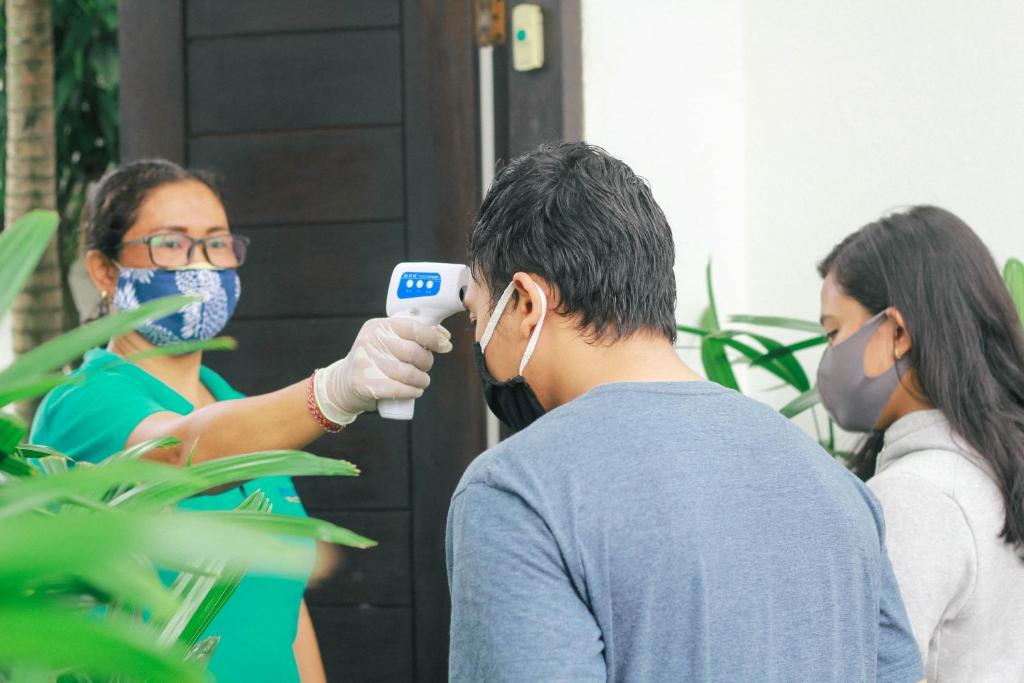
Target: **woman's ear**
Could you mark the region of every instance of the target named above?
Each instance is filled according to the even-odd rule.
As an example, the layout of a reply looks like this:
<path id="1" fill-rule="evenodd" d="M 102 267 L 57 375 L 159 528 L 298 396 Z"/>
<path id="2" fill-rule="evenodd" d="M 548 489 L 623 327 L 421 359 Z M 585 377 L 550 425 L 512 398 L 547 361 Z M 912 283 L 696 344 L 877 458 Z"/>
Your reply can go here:
<path id="1" fill-rule="evenodd" d="M 93 249 L 86 252 L 85 265 L 90 279 L 101 295 L 112 298 L 117 285 L 119 268 L 110 259 L 97 250 Z"/>
<path id="2" fill-rule="evenodd" d="M 894 354 L 898 360 L 909 353 L 912 346 L 912 341 L 908 332 L 905 321 L 900 311 L 894 307 L 889 307 L 886 312 L 889 319 L 893 321 L 895 329 L 894 336 Z"/>

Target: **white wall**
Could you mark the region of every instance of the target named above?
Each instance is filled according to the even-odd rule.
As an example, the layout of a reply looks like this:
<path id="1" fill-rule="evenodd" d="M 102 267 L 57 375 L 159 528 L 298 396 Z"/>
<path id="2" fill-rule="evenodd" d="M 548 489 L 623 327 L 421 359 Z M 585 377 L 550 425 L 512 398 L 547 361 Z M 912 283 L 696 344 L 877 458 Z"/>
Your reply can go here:
<path id="1" fill-rule="evenodd" d="M 607 147 L 648 178 L 674 229 L 678 243 L 679 320 L 693 321 L 704 303 L 701 266 L 714 253 L 722 309 L 817 319 L 819 281 L 814 266 L 841 237 L 897 205 L 932 202 L 957 212 L 981 235 L 1000 261 L 1024 251 L 1024 2 L 1016 0 L 657 0 L 584 0 L 584 114 L 587 140 Z"/>
<path id="2" fill-rule="evenodd" d="M 743 30 L 740 0 L 637 0 L 627 3 L 604 0 L 583 1 L 584 106 L 585 136 L 627 162 L 650 182 L 654 195 L 673 226 L 677 255 L 676 277 L 680 291 L 678 320 L 696 322 L 705 305 L 704 270 L 708 258 L 714 255 L 719 302 L 735 309 L 746 307 L 746 284 L 745 182 Z"/>
<path id="3" fill-rule="evenodd" d="M 1024 255 L 1024 2 L 1017 0 L 840 0 L 750 0 L 744 4 L 747 238 L 749 243 L 750 305 L 757 310 L 816 317 L 818 278 L 812 267 L 844 235 L 896 205 L 933 202 L 960 214 L 981 236 L 1002 263 L 1010 254 Z"/>

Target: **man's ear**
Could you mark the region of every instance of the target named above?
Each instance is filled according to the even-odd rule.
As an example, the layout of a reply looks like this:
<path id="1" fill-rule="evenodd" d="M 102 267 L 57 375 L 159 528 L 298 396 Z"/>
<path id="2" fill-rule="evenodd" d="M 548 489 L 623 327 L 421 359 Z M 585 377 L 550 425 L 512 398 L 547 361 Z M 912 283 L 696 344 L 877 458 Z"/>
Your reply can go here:
<path id="1" fill-rule="evenodd" d="M 551 287 L 539 277 L 521 272 L 514 275 L 513 280 L 518 298 L 518 303 L 516 307 L 523 317 L 520 323 L 520 334 L 525 339 L 529 339 L 540 322 L 542 313 L 551 309 Z"/>
<path id="2" fill-rule="evenodd" d="M 100 293 L 112 298 L 117 285 L 118 275 L 118 268 L 110 259 L 94 248 L 86 253 L 85 261 L 86 269 L 91 281 Z"/>
<path id="3" fill-rule="evenodd" d="M 912 342 L 902 313 L 896 307 L 889 307 L 886 311 L 887 316 L 893 321 L 895 327 L 894 342 L 894 350 L 897 357 L 902 357 L 908 354 L 912 347 Z"/>

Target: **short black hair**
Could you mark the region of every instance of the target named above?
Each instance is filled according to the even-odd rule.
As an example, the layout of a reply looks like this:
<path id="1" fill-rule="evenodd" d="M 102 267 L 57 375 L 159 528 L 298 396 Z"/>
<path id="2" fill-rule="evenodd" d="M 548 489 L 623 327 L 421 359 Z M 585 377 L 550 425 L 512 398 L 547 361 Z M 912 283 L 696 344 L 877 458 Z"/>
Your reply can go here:
<path id="1" fill-rule="evenodd" d="M 493 306 L 516 272 L 534 273 L 556 287 L 560 295 L 559 314 L 580 316 L 580 328 L 595 339 L 627 337 L 644 329 L 659 333 L 674 342 L 676 334 L 675 311 L 674 244 L 671 229 L 646 180 L 637 176 L 629 166 L 598 147 L 583 142 L 547 144 L 512 160 L 498 173 L 483 202 L 469 238 L 468 257 L 475 278 L 490 287 Z"/>

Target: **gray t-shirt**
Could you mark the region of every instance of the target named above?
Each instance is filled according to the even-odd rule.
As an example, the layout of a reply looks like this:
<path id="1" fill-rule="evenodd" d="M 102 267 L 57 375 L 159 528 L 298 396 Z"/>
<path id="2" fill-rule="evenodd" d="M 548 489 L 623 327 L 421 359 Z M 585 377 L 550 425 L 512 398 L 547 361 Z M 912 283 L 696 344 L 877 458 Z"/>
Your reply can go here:
<path id="1" fill-rule="evenodd" d="M 447 554 L 452 607 L 450 674 L 453 681 L 879 681 L 909 682 L 923 679 L 921 661 L 885 550 L 881 509 L 866 487 L 791 423 L 766 406 L 709 383 L 624 383 L 604 385 L 557 409 L 475 460 L 454 493 L 448 521 Z"/>

